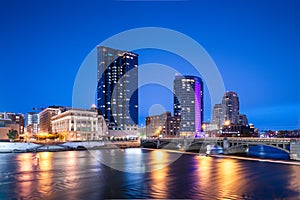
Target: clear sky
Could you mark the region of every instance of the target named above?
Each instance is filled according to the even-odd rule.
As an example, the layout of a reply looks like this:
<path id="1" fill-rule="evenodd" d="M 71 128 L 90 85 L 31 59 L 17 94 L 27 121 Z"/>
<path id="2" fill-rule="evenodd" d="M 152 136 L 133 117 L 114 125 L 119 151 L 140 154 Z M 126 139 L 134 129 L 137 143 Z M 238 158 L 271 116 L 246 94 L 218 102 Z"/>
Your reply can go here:
<path id="1" fill-rule="evenodd" d="M 300 128 L 300 93 L 299 89 L 300 75 L 300 0 L 223 0 L 147 1 L 143 0 L 129 1 L 96 0 L 92 1 L 64 0 L 0 0 L 0 78 L 1 82 L 0 111 L 26 112 L 31 111 L 32 107 L 38 107 L 52 105 L 71 105 L 73 84 L 77 71 L 85 57 L 95 46 L 108 37 L 128 29 L 151 26 L 168 28 L 179 31 L 193 38 L 203 46 L 215 62 L 219 69 L 223 78 L 226 90 L 236 91 L 240 98 L 241 112 L 247 114 L 249 121 L 259 128 L 264 129 L 291 129 Z M 179 62 L 167 53 L 145 51 L 140 53 L 140 63 L 159 61 L 174 67 L 183 67 L 185 61 Z M 147 87 L 141 88 L 140 101 L 140 123 L 143 123 L 143 118 L 147 113 L 152 102 L 147 100 Z M 159 100 L 165 104 L 166 109 L 172 110 L 172 93 L 163 94 L 163 89 L 156 89 L 162 93 Z M 205 120 L 210 119 L 210 107 L 205 110 Z M 206 97 L 206 107 L 210 106 Z"/>

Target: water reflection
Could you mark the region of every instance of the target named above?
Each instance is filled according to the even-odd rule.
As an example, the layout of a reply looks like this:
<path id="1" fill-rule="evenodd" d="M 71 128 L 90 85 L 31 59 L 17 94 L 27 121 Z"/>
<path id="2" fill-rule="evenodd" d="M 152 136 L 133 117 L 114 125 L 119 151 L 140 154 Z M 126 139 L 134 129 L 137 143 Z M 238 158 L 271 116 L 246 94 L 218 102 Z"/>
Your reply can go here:
<path id="1" fill-rule="evenodd" d="M 242 190 L 241 186 L 244 186 L 245 182 L 245 177 L 243 177 L 243 173 L 240 173 L 241 167 L 243 166 L 240 166 L 238 161 L 233 159 L 224 159 L 220 162 L 218 162 L 217 169 L 217 179 L 216 183 L 217 191 L 219 191 L 219 195 L 223 198 L 232 198 L 237 194 L 242 192 Z"/>
<path id="2" fill-rule="evenodd" d="M 53 162 L 52 163 L 53 153 L 49 152 L 43 152 L 38 154 L 37 153 L 38 165 L 40 170 L 38 174 L 37 185 L 38 191 L 43 194 L 48 194 L 51 190 L 52 189 L 51 187 L 52 177 L 53 175 L 51 171 Z"/>
<path id="3" fill-rule="evenodd" d="M 300 168 L 297 166 L 292 166 L 292 172 L 288 180 L 289 180 L 289 189 L 293 191 L 297 191 L 297 195 L 299 200 L 300 198 Z"/>
<path id="4" fill-rule="evenodd" d="M 167 152 L 163 150 L 155 150 L 157 151 L 152 151 L 150 154 L 150 163 L 148 163 L 152 168 L 151 167 L 151 171 L 155 171 L 163 168 L 168 164 L 169 156 L 170 154 Z"/>
<path id="5" fill-rule="evenodd" d="M 34 180 L 34 175 L 33 177 L 32 171 L 36 170 L 38 162 L 37 164 L 37 162 L 34 155 L 29 153 L 25 153 L 23 154 L 18 154 L 16 158 L 17 161 L 18 159 L 17 165 L 17 170 L 16 170 L 18 173 L 14 175 L 15 174 L 11 174 L 11 176 L 15 176 L 14 177 L 18 183 L 16 188 L 14 188 L 19 194 L 22 197 L 27 197 L 31 195 L 31 189 L 33 186 L 32 180 Z"/>
<path id="6" fill-rule="evenodd" d="M 196 155 L 183 155 L 174 162 L 170 163 L 178 154 L 160 150 L 148 151 L 141 149 L 129 149 L 119 153 L 114 150 L 95 150 L 93 157 L 88 151 L 78 152 L 74 151 L 53 153 L 47 152 L 42 153 L 14 154 L 0 155 L 0 170 L 1 174 L 0 191 L 0 199 L 98 199 L 131 198 L 168 199 L 172 198 L 183 199 L 280 199 L 299 199 L 300 166 L 251 161 L 236 160 L 226 158 L 200 157 Z M 95 159 L 95 155 L 102 156 L 104 155 L 115 156 L 109 160 L 125 169 L 132 168 L 131 170 L 143 171 L 143 167 L 147 168 L 145 173 L 131 173 L 124 171 L 119 171 L 114 168 L 107 167 Z"/>
<path id="7" fill-rule="evenodd" d="M 194 158 L 196 166 L 197 171 L 196 169 L 197 181 L 199 183 L 201 183 L 201 185 L 199 185 L 199 187 L 204 189 L 208 189 L 207 187 L 211 184 L 212 166 L 212 158 L 210 157 L 200 157 L 195 156 Z"/>
<path id="8" fill-rule="evenodd" d="M 160 199 L 167 199 L 168 192 L 165 191 L 168 191 L 168 186 L 169 178 L 168 174 L 169 170 L 169 167 L 165 167 L 159 170 L 156 170 L 151 173 L 151 179 L 150 186 L 151 188 L 149 192 L 152 197 Z"/>

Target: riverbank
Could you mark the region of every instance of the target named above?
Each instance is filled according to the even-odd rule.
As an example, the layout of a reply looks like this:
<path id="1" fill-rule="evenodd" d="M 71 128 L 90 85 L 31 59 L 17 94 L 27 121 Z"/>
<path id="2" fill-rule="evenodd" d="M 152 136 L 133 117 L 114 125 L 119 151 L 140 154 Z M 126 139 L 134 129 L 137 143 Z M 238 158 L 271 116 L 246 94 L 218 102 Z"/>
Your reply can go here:
<path id="1" fill-rule="evenodd" d="M 40 143 L 12 142 L 0 142 L 0 153 L 13 153 L 36 152 L 54 152 L 65 151 L 82 150 L 99 149 L 130 148 L 139 148 L 141 144 L 137 141 L 118 141 L 114 142 L 108 141 L 83 141 L 81 142 L 74 142 L 56 143 L 58 144 L 52 143 Z"/>

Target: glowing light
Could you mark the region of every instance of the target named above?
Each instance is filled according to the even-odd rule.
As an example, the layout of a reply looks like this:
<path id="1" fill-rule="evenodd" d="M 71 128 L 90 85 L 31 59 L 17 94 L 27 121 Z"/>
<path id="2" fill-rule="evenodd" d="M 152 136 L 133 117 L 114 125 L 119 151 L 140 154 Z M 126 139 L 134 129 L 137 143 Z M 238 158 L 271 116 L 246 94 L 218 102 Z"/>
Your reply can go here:
<path id="1" fill-rule="evenodd" d="M 200 108 L 201 103 L 200 90 L 200 83 L 198 79 L 195 79 L 195 92 L 194 90 L 195 98 L 195 134 L 196 132 L 195 136 L 199 136 L 199 135 L 201 131 L 201 120 L 202 122 L 201 115 L 201 109 L 203 108 Z"/>
<path id="2" fill-rule="evenodd" d="M 230 120 L 226 120 L 224 123 L 224 125 L 229 126 L 231 124 Z"/>

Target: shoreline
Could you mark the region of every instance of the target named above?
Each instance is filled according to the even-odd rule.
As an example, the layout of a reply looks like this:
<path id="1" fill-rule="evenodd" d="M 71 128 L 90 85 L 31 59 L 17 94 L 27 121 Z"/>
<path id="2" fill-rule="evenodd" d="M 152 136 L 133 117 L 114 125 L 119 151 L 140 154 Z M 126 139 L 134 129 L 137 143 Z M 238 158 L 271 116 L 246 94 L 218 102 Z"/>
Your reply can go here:
<path id="1" fill-rule="evenodd" d="M 92 150 L 103 149 L 114 149 L 121 148 L 119 149 L 132 148 L 139 148 L 140 144 L 139 143 L 134 141 L 126 142 L 114 142 L 94 141 L 83 141 L 77 142 L 68 142 L 56 144 L 38 143 L 30 143 L 8 142 L 0 142 L 0 154 L 3 153 L 12 153 L 43 152 L 52 152 L 73 151 Z"/>
<path id="2" fill-rule="evenodd" d="M 214 158 L 223 158 L 230 159 L 243 160 L 259 162 L 274 163 L 279 164 L 298 165 L 300 166 L 300 161 L 286 160 L 279 160 L 264 158 L 249 157 L 241 156 L 230 155 L 218 154 L 210 154 L 212 155 L 208 155 L 198 156 L 201 158 L 211 157 Z M 159 149 L 162 150 L 167 151 L 167 152 L 184 154 L 193 155 L 199 155 L 199 153 L 193 152 L 186 152 L 177 150 Z M 156 149 L 143 148 L 141 149 L 150 150 L 158 150 Z"/>

